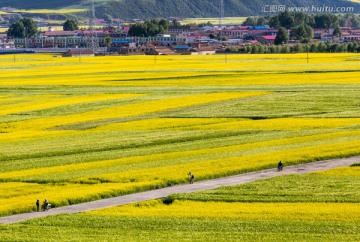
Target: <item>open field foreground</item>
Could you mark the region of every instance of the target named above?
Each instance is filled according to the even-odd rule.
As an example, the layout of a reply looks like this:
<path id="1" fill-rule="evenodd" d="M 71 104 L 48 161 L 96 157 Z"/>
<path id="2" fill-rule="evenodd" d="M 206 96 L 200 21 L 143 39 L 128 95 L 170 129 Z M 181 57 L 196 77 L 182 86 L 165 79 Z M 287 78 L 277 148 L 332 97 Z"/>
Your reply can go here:
<path id="1" fill-rule="evenodd" d="M 143 241 L 318 241 L 358 241 L 360 234 L 360 211 L 359 207 L 360 197 L 360 166 L 338 168 L 329 171 L 298 175 L 286 175 L 232 187 L 225 187 L 202 192 L 172 195 L 165 200 L 155 200 L 77 214 L 64 214 L 34 219 L 11 225 L 0 225 L 0 240 L 5 241 Z"/>
<path id="2" fill-rule="evenodd" d="M 47 199 L 56 207 L 138 192 L 187 182 L 187 173 L 192 171 L 198 181 L 274 167 L 280 159 L 287 165 L 304 163 L 326 159 L 359 155 L 360 135 L 360 56 L 356 54 L 311 54 L 308 65 L 305 54 L 290 55 L 266 55 L 190 56 L 65 58 L 43 55 L 0 56 L 0 163 L 0 216 L 33 211 L 36 198 Z"/>
<path id="3" fill-rule="evenodd" d="M 290 166 L 286 166 L 284 170 L 280 172 L 275 168 L 252 172 L 231 176 L 207 180 L 197 182 L 188 184 L 183 184 L 147 191 L 126 195 L 77 204 L 50 209 L 45 212 L 31 212 L 0 217 L 0 223 L 7 224 L 11 224 L 20 222 L 31 219 L 60 214 L 71 214 L 96 210 L 139 202 L 143 202 L 162 198 L 161 199 L 181 193 L 189 193 L 214 189 L 221 187 L 233 186 L 270 178 L 280 176 L 287 175 L 308 174 L 306 173 L 325 171 L 341 167 L 346 167 L 360 165 L 360 156 L 353 157 L 320 161 Z"/>

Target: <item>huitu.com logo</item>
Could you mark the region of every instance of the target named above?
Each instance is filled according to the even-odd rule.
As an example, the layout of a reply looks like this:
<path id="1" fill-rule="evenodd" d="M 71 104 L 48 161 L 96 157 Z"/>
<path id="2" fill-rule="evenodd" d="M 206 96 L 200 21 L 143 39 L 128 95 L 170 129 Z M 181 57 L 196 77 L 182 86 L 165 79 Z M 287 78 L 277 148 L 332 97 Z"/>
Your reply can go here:
<path id="1" fill-rule="evenodd" d="M 290 12 L 296 12 L 317 13 L 352 13 L 356 10 L 355 9 L 354 7 L 350 7 L 340 6 L 341 7 L 333 6 L 326 6 L 328 5 L 316 6 L 314 5 L 310 6 L 292 7 L 284 5 L 263 5 L 262 8 L 261 12 L 266 13 L 277 13 L 286 11 L 286 10 Z"/>

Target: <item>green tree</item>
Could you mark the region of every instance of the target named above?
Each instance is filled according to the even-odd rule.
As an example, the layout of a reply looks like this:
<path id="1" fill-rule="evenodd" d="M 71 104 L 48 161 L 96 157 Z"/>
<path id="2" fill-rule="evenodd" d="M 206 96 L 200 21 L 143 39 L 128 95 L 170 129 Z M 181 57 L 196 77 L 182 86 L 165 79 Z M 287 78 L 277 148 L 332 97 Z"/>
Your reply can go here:
<path id="1" fill-rule="evenodd" d="M 341 26 L 345 26 L 349 27 L 358 28 L 360 27 L 360 15 L 352 14 L 346 14 L 342 16 L 339 16 L 339 25 Z"/>
<path id="2" fill-rule="evenodd" d="M 131 26 L 128 33 L 131 36 L 135 36 L 140 37 L 145 36 L 143 37 L 155 36 L 158 34 L 162 34 L 166 32 L 167 31 L 169 26 L 169 22 L 166 20 L 161 19 L 163 20 L 151 19 L 153 20 L 148 20 L 143 23 L 137 23 Z"/>
<path id="3" fill-rule="evenodd" d="M 260 52 L 258 52 L 259 50 L 259 45 L 255 44 L 257 45 L 252 45 L 251 52 L 252 54 L 256 54 Z"/>
<path id="4" fill-rule="evenodd" d="M 288 43 L 289 37 L 286 29 L 282 27 L 280 28 L 279 28 L 278 32 L 275 38 L 274 44 L 277 45 L 285 44 Z"/>
<path id="5" fill-rule="evenodd" d="M 77 30 L 79 29 L 78 25 L 76 21 L 71 19 L 67 19 L 64 23 L 63 26 L 63 30 L 66 31 L 72 31 Z"/>
<path id="6" fill-rule="evenodd" d="M 111 47 L 112 43 L 112 40 L 110 36 L 107 36 L 105 39 L 105 43 L 106 47 Z"/>
<path id="7" fill-rule="evenodd" d="M 349 43 L 349 44 L 347 48 L 348 48 L 348 52 L 357 52 L 357 51 L 359 47 L 358 43 L 356 42 L 351 42 L 353 43 Z"/>
<path id="8" fill-rule="evenodd" d="M 318 48 L 318 44 L 316 43 L 314 43 L 310 45 L 310 52 L 315 53 L 313 52 L 317 52 Z"/>
<path id="9" fill-rule="evenodd" d="M 303 25 L 307 24 L 307 21 L 308 15 L 304 14 L 306 13 L 300 12 L 296 12 L 294 15 L 294 25 Z"/>
<path id="10" fill-rule="evenodd" d="M 356 28 L 360 28 L 360 16 L 357 16 L 353 18 L 351 22 L 351 27 Z"/>
<path id="11" fill-rule="evenodd" d="M 160 27 L 161 26 L 163 26 L 164 29 L 167 30 L 168 30 L 168 29 L 170 25 L 169 21 L 165 19 L 161 19 L 159 22 Z"/>
<path id="12" fill-rule="evenodd" d="M 304 52 L 304 48 L 303 44 L 296 44 L 295 46 L 294 44 L 293 51 L 297 53 L 300 53 Z"/>
<path id="13" fill-rule="evenodd" d="M 285 46 L 281 46 L 281 53 L 290 53 L 290 46 L 288 45 L 283 45 Z"/>
<path id="14" fill-rule="evenodd" d="M 9 36 L 7 37 L 18 38 L 25 38 L 25 28 L 22 22 L 20 21 L 17 22 L 12 24 L 9 29 L 7 35 Z"/>
<path id="15" fill-rule="evenodd" d="M 239 48 L 235 47 L 229 47 L 224 50 L 227 52 L 231 52 L 236 53 L 234 52 L 239 52 Z"/>
<path id="16" fill-rule="evenodd" d="M 171 26 L 176 27 L 177 27 L 181 26 L 180 22 L 178 20 L 174 19 L 171 24 Z"/>
<path id="17" fill-rule="evenodd" d="M 266 45 L 264 45 L 264 53 L 268 53 L 266 54 L 272 53 L 270 51 L 270 47 Z"/>
<path id="18" fill-rule="evenodd" d="M 274 46 L 274 53 L 281 53 L 281 47 L 283 46 Z"/>
<path id="19" fill-rule="evenodd" d="M 8 31 L 8 35 L 9 37 L 18 38 L 29 38 L 35 36 L 37 32 L 38 27 L 36 23 L 30 18 L 24 18 L 11 25 Z"/>
<path id="20" fill-rule="evenodd" d="M 321 42 L 321 44 L 320 42 L 317 46 L 317 52 L 322 53 L 326 52 L 327 51 L 327 47 L 326 44 Z"/>
<path id="21" fill-rule="evenodd" d="M 262 26 L 267 24 L 269 22 L 263 17 L 259 17 L 261 18 L 258 18 L 256 25 L 258 26 Z"/>
<path id="22" fill-rule="evenodd" d="M 307 43 L 314 37 L 314 33 L 313 29 L 310 26 L 302 24 L 296 27 L 292 28 L 291 35 L 291 37 L 299 40 L 303 43 Z"/>
<path id="23" fill-rule="evenodd" d="M 341 37 L 342 36 L 342 32 L 339 26 L 337 26 L 334 28 L 333 35 L 334 36 Z"/>
<path id="24" fill-rule="evenodd" d="M 261 44 L 258 46 L 258 53 L 263 54 L 261 53 L 265 53 L 265 46 Z"/>
<path id="25" fill-rule="evenodd" d="M 294 18 L 293 14 L 288 11 L 286 11 L 281 13 L 280 12 L 279 17 L 280 25 L 285 28 L 288 29 L 292 28 L 294 25 Z"/>
<path id="26" fill-rule="evenodd" d="M 271 53 L 275 53 L 275 49 L 274 46 L 269 46 L 268 50 L 270 54 Z"/>
<path id="27" fill-rule="evenodd" d="M 315 18 L 315 26 L 313 27 L 320 28 L 334 28 L 339 25 L 339 20 L 337 16 L 333 14 L 322 14 L 318 15 L 315 15 L 314 20 Z"/>
<path id="28" fill-rule="evenodd" d="M 244 52 L 247 53 L 251 53 L 252 47 L 250 45 L 246 45 L 244 48 Z"/>
<path id="29" fill-rule="evenodd" d="M 314 30 L 311 26 L 307 25 L 305 25 L 305 29 L 307 33 L 307 38 L 308 36 L 309 40 L 314 38 Z"/>
<path id="30" fill-rule="evenodd" d="M 291 29 L 291 37 L 297 39 L 301 40 L 299 39 L 307 38 L 307 33 L 304 25 L 302 24 L 298 26 Z"/>
<path id="31" fill-rule="evenodd" d="M 348 47 L 347 43 L 343 43 L 345 44 L 340 45 L 340 52 L 347 52 Z"/>
<path id="32" fill-rule="evenodd" d="M 243 23 L 243 25 L 248 26 L 253 26 L 257 25 L 257 19 L 254 17 L 248 17 Z"/>
<path id="33" fill-rule="evenodd" d="M 280 21 L 278 15 L 276 15 L 272 17 L 271 18 L 269 21 L 269 25 L 271 28 L 275 28 L 277 29 L 281 27 Z"/>
<path id="34" fill-rule="evenodd" d="M 32 20 L 34 19 L 28 18 L 23 18 L 23 19 L 19 21 L 21 21 L 23 22 L 25 29 L 25 34 L 27 38 L 29 38 L 35 36 L 37 32 L 38 28 L 38 27 L 35 21 Z"/>
<path id="35" fill-rule="evenodd" d="M 206 26 L 214 26 L 212 22 L 210 21 L 209 20 L 206 24 Z"/>
<path id="36" fill-rule="evenodd" d="M 146 32 L 146 28 L 145 24 L 141 23 L 136 23 L 132 25 L 131 26 L 129 30 L 128 33 L 130 36 L 145 36 Z"/>

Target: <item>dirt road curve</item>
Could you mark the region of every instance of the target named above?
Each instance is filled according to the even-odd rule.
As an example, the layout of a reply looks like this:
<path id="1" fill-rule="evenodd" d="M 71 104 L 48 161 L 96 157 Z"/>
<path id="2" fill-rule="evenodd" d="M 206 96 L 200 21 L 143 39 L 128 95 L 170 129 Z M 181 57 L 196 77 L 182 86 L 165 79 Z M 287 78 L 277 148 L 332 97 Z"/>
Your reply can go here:
<path id="1" fill-rule="evenodd" d="M 348 166 L 352 164 L 360 162 L 360 156 L 341 159 L 336 159 L 310 163 L 293 166 L 286 166 L 282 172 L 277 172 L 276 169 L 272 169 L 248 173 L 239 175 L 216 179 L 175 186 L 128 195 L 106 199 L 80 204 L 51 209 L 45 212 L 35 212 L 15 215 L 4 217 L 0 217 L 0 223 L 9 224 L 16 223 L 24 220 L 57 214 L 68 213 L 70 214 L 110 207 L 160 198 L 176 193 L 186 193 L 217 188 L 223 186 L 231 186 L 250 182 L 282 175 L 293 174 L 303 174 L 316 171 L 321 171 L 339 167 Z"/>

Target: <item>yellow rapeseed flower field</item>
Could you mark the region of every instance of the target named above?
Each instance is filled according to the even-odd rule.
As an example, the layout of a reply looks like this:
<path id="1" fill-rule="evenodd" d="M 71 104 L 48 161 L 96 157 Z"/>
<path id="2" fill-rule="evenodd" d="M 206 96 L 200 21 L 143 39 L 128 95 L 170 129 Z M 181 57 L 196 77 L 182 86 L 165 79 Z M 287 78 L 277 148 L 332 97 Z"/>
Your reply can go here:
<path id="1" fill-rule="evenodd" d="M 132 121 L 124 123 L 111 124 L 98 127 L 97 130 L 174 130 L 297 130 L 320 129 L 325 129 L 350 126 L 359 124 L 360 119 L 356 118 L 283 118 L 267 120 L 230 119 L 228 118 L 205 118 L 207 119 L 199 118 L 156 118 L 151 119 Z"/>
<path id="2" fill-rule="evenodd" d="M 22 99 L 22 103 L 15 102 L 15 104 L 3 105 L 2 110 L 0 110 L 0 115 L 5 115 L 30 111 L 48 109 L 62 106 L 78 104 L 89 102 L 92 102 L 104 100 L 119 99 L 129 97 L 129 95 L 119 94 L 94 94 L 96 95 L 77 96 L 73 97 L 69 97 L 58 95 L 46 95 L 26 98 Z M 10 99 L 4 98 L 7 100 L 12 101 L 10 97 Z M 16 99 L 19 100 L 19 98 Z"/>
<path id="3" fill-rule="evenodd" d="M 108 216 L 118 216 L 141 217 L 145 216 L 162 218 L 167 217 L 177 218 L 180 217 L 203 218 L 227 218 L 250 219 L 263 219 L 296 220 L 311 220 L 334 221 L 360 221 L 360 211 L 357 203 L 290 203 L 243 203 L 211 202 L 187 201 L 176 201 L 169 206 L 163 204 L 162 201 L 151 201 L 139 204 L 129 205 L 90 212 L 89 214 Z"/>
<path id="4" fill-rule="evenodd" d="M 158 241 L 168 240 L 185 241 L 194 240 L 247 241 L 256 241 L 260 240 L 273 241 L 320 241 L 357 241 L 360 219 L 358 205 L 360 194 L 358 188 L 360 167 L 354 166 L 322 172 L 317 172 L 308 174 L 281 176 L 236 186 L 224 187 L 212 190 L 181 194 L 175 194 L 163 199 L 156 200 L 74 214 L 64 214 L 35 219 L 11 225 L 2 225 L 0 235 L 1 240 L 21 240 L 25 238 L 30 241 L 47 240 L 60 240 L 87 241 L 90 237 L 95 240 L 144 240 Z M 11 197 L 15 195 L 14 189 L 30 190 L 37 191 L 41 194 L 41 188 L 30 184 L 9 183 L 7 187 L 0 187 L 7 192 L 10 202 L 18 203 Z M 90 184 L 83 184 L 85 189 L 80 189 L 80 186 L 63 185 L 69 189 L 73 199 L 64 202 L 64 204 L 83 201 L 81 195 L 88 195 Z M 116 189 L 115 184 L 104 184 L 107 189 Z M 54 193 L 50 194 L 54 199 L 58 196 Z M 19 197 L 21 203 L 22 199 L 27 197 Z M 49 230 L 53 233 L 43 233 Z"/>
<path id="5" fill-rule="evenodd" d="M 273 167 L 280 159 L 287 165 L 329 158 L 359 155 L 360 95 L 360 59 L 358 54 L 311 54 L 307 63 L 306 54 L 183 56 L 126 56 L 65 58 L 59 56 L 44 54 L 0 56 L 0 172 L 0 215 L 33 210 L 33 200 L 46 198 L 56 206 L 87 201 L 187 182 L 187 172 L 193 171 L 199 180 Z M 18 199 L 22 201 L 15 206 L 10 206 Z"/>
<path id="6" fill-rule="evenodd" d="M 70 14 L 75 13 L 84 12 L 87 10 L 85 9 L 25 9 L 17 9 L 11 12 L 27 13 L 40 14 Z"/>

